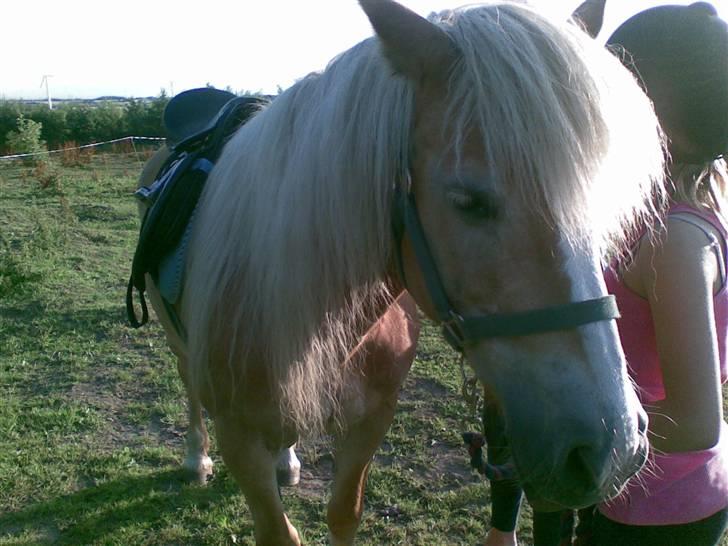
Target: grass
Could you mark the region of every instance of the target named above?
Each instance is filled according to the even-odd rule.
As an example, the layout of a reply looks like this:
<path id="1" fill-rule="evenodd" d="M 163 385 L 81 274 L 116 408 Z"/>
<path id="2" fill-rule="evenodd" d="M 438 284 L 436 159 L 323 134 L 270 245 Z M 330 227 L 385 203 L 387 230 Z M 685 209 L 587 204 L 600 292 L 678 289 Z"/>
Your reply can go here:
<path id="1" fill-rule="evenodd" d="M 132 193 L 143 158 L 136 155 L 109 154 L 94 156 L 89 162 L 40 173 L 18 163 L 0 164 L 0 545 L 73 544 L 113 545 L 224 544 L 251 544 L 252 526 L 249 511 L 229 473 L 212 446 L 217 473 L 206 488 L 188 485 L 178 469 L 182 457 L 186 418 L 185 400 L 174 362 L 156 320 L 142 330 L 131 330 L 125 322 L 124 295 L 138 224 Z M 489 495 L 487 484 L 469 470 L 458 433 L 477 425 L 459 394 L 460 374 L 456 360 L 429 324 L 425 326 L 414 370 L 407 379 L 396 418 L 375 460 L 367 491 L 367 507 L 357 542 L 364 545 L 397 544 L 415 545 L 478 544 L 485 537 Z M 326 441 L 305 442 L 298 451 L 304 465 L 302 487 L 284 491 L 284 501 L 306 544 L 326 544 L 325 503 L 332 462 Z M 531 520 L 527 509 L 520 521 L 522 544 L 529 545 Z"/>

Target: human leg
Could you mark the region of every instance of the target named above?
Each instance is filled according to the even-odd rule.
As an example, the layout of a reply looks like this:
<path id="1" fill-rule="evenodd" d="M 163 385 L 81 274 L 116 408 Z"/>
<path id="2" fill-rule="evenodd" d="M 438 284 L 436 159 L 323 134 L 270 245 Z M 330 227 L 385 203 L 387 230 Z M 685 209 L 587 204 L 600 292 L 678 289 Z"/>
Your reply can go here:
<path id="1" fill-rule="evenodd" d="M 491 503 L 491 527 L 485 541 L 485 546 L 512 546 L 517 544 L 516 529 L 523 493 L 517 480 L 508 479 L 490 481 Z M 488 462 L 495 465 L 505 464 L 510 459 L 510 451 L 505 432 L 505 425 L 501 411 L 495 402 L 486 395 L 482 416 L 484 434 L 487 444 L 487 452 Z"/>

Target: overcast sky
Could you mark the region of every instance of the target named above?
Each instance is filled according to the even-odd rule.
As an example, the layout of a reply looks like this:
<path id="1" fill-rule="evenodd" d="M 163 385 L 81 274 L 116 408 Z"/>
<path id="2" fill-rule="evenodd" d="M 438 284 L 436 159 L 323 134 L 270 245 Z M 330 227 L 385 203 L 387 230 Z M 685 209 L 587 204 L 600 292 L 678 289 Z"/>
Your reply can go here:
<path id="1" fill-rule="evenodd" d="M 217 87 L 231 86 L 232 90 L 274 93 L 278 86 L 285 88 L 309 72 L 321 69 L 335 55 L 372 34 L 369 23 L 355 0 L 207 0 L 192 2 L 181 0 L 125 0 L 121 2 L 105 0 L 2 0 L 0 31 L 0 50 L 3 54 L 0 72 L 0 98 L 45 98 L 45 88 L 40 85 L 43 75 L 48 74 L 52 96 L 58 98 L 91 98 L 104 95 L 155 96 L 163 89 L 170 94 L 209 83 Z M 666 3 L 658 0 L 607 0 L 605 28 L 599 38 L 603 41 L 619 23 L 645 7 Z M 402 0 L 403 4 L 425 16 L 432 11 L 460 6 L 469 0 Z M 566 16 L 579 4 L 579 0 L 530 0 Z M 715 0 L 714 4 L 724 17 L 728 16 L 728 0 Z M 679 0 L 668 3 L 689 4 Z"/>

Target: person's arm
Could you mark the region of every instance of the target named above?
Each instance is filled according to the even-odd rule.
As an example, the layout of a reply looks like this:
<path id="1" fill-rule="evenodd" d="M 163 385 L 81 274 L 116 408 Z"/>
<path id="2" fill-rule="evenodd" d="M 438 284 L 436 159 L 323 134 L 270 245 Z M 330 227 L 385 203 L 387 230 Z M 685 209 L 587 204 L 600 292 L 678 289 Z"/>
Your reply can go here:
<path id="1" fill-rule="evenodd" d="M 718 272 L 718 262 L 706 236 L 699 228 L 685 222 L 669 218 L 667 225 L 668 234 L 655 248 L 648 243 L 642 245 L 637 262 L 644 292 L 650 304 L 655 328 L 659 360 L 663 375 L 666 399 L 646 407 L 650 417 L 650 442 L 657 450 L 668 452 L 700 450 L 709 448 L 717 444 L 722 418 L 722 406 L 718 352 L 713 309 L 713 288 Z"/>

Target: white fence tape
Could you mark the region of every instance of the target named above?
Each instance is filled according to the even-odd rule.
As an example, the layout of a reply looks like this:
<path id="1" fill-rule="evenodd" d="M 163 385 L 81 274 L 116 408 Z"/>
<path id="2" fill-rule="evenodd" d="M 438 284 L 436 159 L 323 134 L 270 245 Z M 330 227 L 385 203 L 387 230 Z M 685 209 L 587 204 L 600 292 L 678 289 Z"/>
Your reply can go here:
<path id="1" fill-rule="evenodd" d="M 40 155 L 48 155 L 56 153 L 61 153 L 72 150 L 77 150 L 125 141 L 130 140 L 133 142 L 134 140 L 147 141 L 165 141 L 166 139 L 162 137 L 150 137 L 129 136 L 97 143 L 93 143 L 74 147 L 54 150 L 20 154 L 16 154 L 4 156 L 0 156 L 0 160 L 22 158 Z"/>

